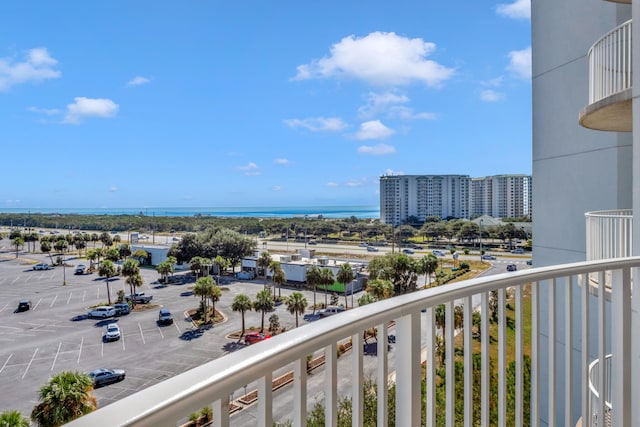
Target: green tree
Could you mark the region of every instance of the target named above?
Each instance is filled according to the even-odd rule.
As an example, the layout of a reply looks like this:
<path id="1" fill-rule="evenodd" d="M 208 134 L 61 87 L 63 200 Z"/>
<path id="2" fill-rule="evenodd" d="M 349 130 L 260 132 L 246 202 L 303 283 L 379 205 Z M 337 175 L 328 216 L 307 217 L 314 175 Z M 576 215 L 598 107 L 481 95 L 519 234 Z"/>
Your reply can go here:
<path id="1" fill-rule="evenodd" d="M 307 301 L 303 294 L 299 292 L 293 292 L 287 299 L 286 305 L 288 310 L 291 314 L 295 314 L 296 326 L 297 328 L 299 325 L 298 316 L 304 313 L 307 305 Z"/>
<path id="2" fill-rule="evenodd" d="M 369 293 L 365 293 L 365 294 L 361 296 L 358 300 L 358 306 L 362 306 L 376 302 L 378 302 L 376 298 L 373 294 Z"/>
<path id="3" fill-rule="evenodd" d="M 7 410 L 0 413 L 0 427 L 29 427 L 30 425 L 29 419 L 23 416 L 21 412 L 16 410 Z"/>
<path id="4" fill-rule="evenodd" d="M 142 277 L 140 271 L 139 263 L 136 259 L 130 258 L 123 263 L 122 268 L 121 274 L 125 277 L 125 281 L 130 287 L 130 292 L 132 295 L 135 291 L 135 288 L 142 285 Z M 135 300 L 133 297 L 131 300 L 133 306 L 135 306 Z"/>
<path id="5" fill-rule="evenodd" d="M 166 281 L 167 277 L 174 272 L 174 266 L 171 262 L 167 260 L 162 262 L 156 266 L 156 271 L 160 274 L 162 282 Z"/>
<path id="6" fill-rule="evenodd" d="M 145 264 L 149 257 L 149 255 L 145 250 L 139 249 L 132 254 L 133 258 L 137 259 L 140 264 Z"/>
<path id="7" fill-rule="evenodd" d="M 430 288 L 431 280 L 431 275 L 435 273 L 437 269 L 438 265 L 438 260 L 436 256 L 432 254 L 428 254 L 420 259 L 416 262 L 416 270 L 417 274 L 425 274 L 425 284 Z"/>
<path id="8" fill-rule="evenodd" d="M 212 292 L 212 288 L 214 285 L 214 280 L 210 277 L 202 277 L 196 280 L 196 284 L 193 289 L 194 295 L 201 297 L 201 304 L 203 307 L 204 324 L 208 323 L 208 308 L 207 301 Z"/>
<path id="9" fill-rule="evenodd" d="M 211 302 L 212 306 L 212 321 L 215 322 L 216 311 L 215 307 L 215 303 L 219 301 L 222 295 L 222 293 L 220 287 L 215 284 L 212 279 L 212 284 L 209 288 L 209 292 L 207 296 Z"/>
<path id="10" fill-rule="evenodd" d="M 40 246 L 40 248 L 42 252 L 47 254 L 50 258 L 51 264 L 53 264 L 53 260 L 51 254 L 51 243 L 48 241 L 41 241 Z"/>
<path id="11" fill-rule="evenodd" d="M 334 275 L 332 270 L 328 268 L 323 268 L 320 270 L 321 276 L 321 282 L 320 284 L 324 285 L 325 291 L 325 306 L 327 306 L 328 290 L 328 286 L 334 284 L 334 279 L 335 281 Z"/>
<path id="12" fill-rule="evenodd" d="M 234 312 L 240 312 L 242 320 L 242 329 L 240 338 L 244 337 L 245 329 L 245 312 L 252 310 L 253 306 L 252 302 L 249 296 L 242 294 L 238 294 L 234 299 L 232 303 L 232 307 L 231 307 Z"/>
<path id="13" fill-rule="evenodd" d="M 207 258 L 197 256 L 190 259 L 190 268 L 196 278 L 200 275 L 204 275 L 203 270 L 211 264 L 211 260 Z"/>
<path id="14" fill-rule="evenodd" d="M 274 302 L 269 290 L 264 289 L 256 294 L 256 299 L 253 303 L 254 310 L 261 312 L 261 332 L 264 332 L 264 325 L 265 313 L 273 310 L 274 306 Z"/>
<path id="15" fill-rule="evenodd" d="M 80 372 L 65 371 L 53 376 L 39 391 L 39 402 L 34 408 L 31 414 L 31 418 L 39 427 L 55 427 L 60 426 L 91 412 L 97 408 L 97 402 L 93 394 L 93 382 L 88 375 Z"/>
<path id="16" fill-rule="evenodd" d="M 220 284 L 220 277 L 223 271 L 225 271 L 229 268 L 230 264 L 229 260 L 219 255 L 217 255 L 212 261 L 215 266 L 216 266 L 218 275 L 218 284 Z"/>
<path id="17" fill-rule="evenodd" d="M 317 265 L 313 265 L 306 271 L 306 281 L 308 286 L 312 289 L 313 293 L 313 314 L 315 314 L 316 308 L 316 298 L 317 286 L 321 283 L 322 279 L 322 273 Z"/>
<path id="18" fill-rule="evenodd" d="M 131 247 L 127 243 L 119 245 L 118 250 L 120 257 L 120 259 L 124 259 L 132 255 Z"/>
<path id="19" fill-rule="evenodd" d="M 117 249 L 113 248 L 106 250 L 105 258 L 113 262 L 117 262 L 120 258 L 120 253 Z"/>
<path id="20" fill-rule="evenodd" d="M 256 262 L 258 268 L 262 269 L 263 275 L 263 289 L 266 289 L 267 270 L 272 261 L 272 258 L 268 252 L 262 252 L 258 258 Z"/>
<path id="21" fill-rule="evenodd" d="M 68 248 L 68 242 L 64 239 L 59 239 L 54 242 L 54 248 L 57 252 L 62 253 Z"/>
<path id="22" fill-rule="evenodd" d="M 390 281 L 386 280 L 377 279 L 369 281 L 369 282 L 365 291 L 370 294 L 374 296 L 376 301 L 377 301 L 392 297 L 394 294 L 394 286 Z"/>
<path id="23" fill-rule="evenodd" d="M 272 273 L 272 282 L 276 284 L 278 288 L 278 296 L 281 297 L 281 286 L 286 283 L 286 276 L 283 269 L 282 270 L 281 264 L 277 261 L 272 261 L 269 265 L 269 269 Z M 275 290 L 276 290 L 274 286 L 273 293 L 274 300 L 276 299 Z"/>
<path id="24" fill-rule="evenodd" d="M 100 265 L 98 271 L 99 275 L 105 278 L 105 280 L 107 287 L 108 304 L 111 305 L 110 286 L 109 287 L 110 278 L 116 276 L 117 273 L 115 265 L 109 260 L 104 260 Z"/>
<path id="25" fill-rule="evenodd" d="M 345 309 L 348 307 L 347 298 L 347 285 L 353 281 L 355 277 L 353 270 L 348 262 L 341 265 L 336 276 L 337 283 L 341 283 L 344 285 Z"/>
<path id="26" fill-rule="evenodd" d="M 23 238 L 21 237 L 15 237 L 12 241 L 13 246 L 15 247 L 16 253 L 16 258 L 18 258 L 18 254 L 19 250 L 24 244 L 25 243 Z"/>

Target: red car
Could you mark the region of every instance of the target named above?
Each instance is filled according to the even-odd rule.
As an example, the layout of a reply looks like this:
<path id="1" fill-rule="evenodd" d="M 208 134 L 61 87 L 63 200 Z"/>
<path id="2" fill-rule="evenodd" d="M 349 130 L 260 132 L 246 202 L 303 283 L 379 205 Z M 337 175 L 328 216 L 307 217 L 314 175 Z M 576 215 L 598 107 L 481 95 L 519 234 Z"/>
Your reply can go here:
<path id="1" fill-rule="evenodd" d="M 263 333 L 252 333 L 245 335 L 244 340 L 246 344 L 251 344 L 265 340 L 271 338 L 271 335 L 266 335 Z"/>

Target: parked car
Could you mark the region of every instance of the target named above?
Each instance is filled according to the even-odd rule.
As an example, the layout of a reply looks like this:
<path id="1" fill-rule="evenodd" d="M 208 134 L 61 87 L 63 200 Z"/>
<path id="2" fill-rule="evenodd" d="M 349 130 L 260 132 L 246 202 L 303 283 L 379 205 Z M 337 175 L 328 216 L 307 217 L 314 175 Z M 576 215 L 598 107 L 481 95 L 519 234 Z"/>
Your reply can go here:
<path id="1" fill-rule="evenodd" d="M 357 246 L 362 247 L 368 247 L 368 243 L 364 242 L 361 243 Z"/>
<path id="2" fill-rule="evenodd" d="M 77 265 L 75 270 L 75 274 L 80 275 L 85 274 L 86 270 L 86 266 L 84 264 L 80 264 L 78 265 Z"/>
<path id="3" fill-rule="evenodd" d="M 145 304 L 150 303 L 150 302 L 153 298 L 153 296 L 147 295 L 146 296 L 144 292 L 139 292 L 141 293 L 137 293 L 126 295 L 125 298 L 128 301 L 133 301 L 136 303 L 140 303 Z"/>
<path id="4" fill-rule="evenodd" d="M 379 250 L 379 249 L 373 246 L 367 246 L 367 251 L 372 252 L 378 252 Z"/>
<path id="5" fill-rule="evenodd" d="M 345 308 L 341 306 L 327 306 L 327 307 L 318 311 L 320 317 L 326 317 L 346 311 L 345 310 Z"/>
<path id="6" fill-rule="evenodd" d="M 93 381 L 95 387 L 100 387 L 100 386 L 124 380 L 126 374 L 124 370 L 120 369 L 111 369 L 102 368 L 89 372 L 89 376 Z"/>
<path id="7" fill-rule="evenodd" d="M 526 262 L 526 264 L 531 266 L 532 264 L 532 259 L 528 259 Z"/>
<path id="8" fill-rule="evenodd" d="M 117 316 L 126 315 L 130 313 L 131 309 L 129 304 L 127 303 L 117 303 L 113 305 L 114 308 L 116 313 L 114 314 Z"/>
<path id="9" fill-rule="evenodd" d="M 173 323 L 173 319 L 171 314 L 169 310 L 165 308 L 161 308 L 159 312 L 158 319 L 158 323 L 161 325 L 166 325 L 171 324 Z"/>
<path id="10" fill-rule="evenodd" d="M 404 248 L 406 249 L 402 249 L 402 253 L 407 254 L 413 254 L 415 253 L 412 249 Z"/>
<path id="11" fill-rule="evenodd" d="M 271 335 L 266 335 L 263 333 L 258 333 L 252 333 L 246 334 L 244 338 L 245 344 L 251 344 L 265 340 L 271 338 Z"/>
<path id="12" fill-rule="evenodd" d="M 433 255 L 441 257 L 444 257 L 445 255 L 445 253 L 443 251 L 439 250 L 434 250 L 432 251 Z"/>
<path id="13" fill-rule="evenodd" d="M 487 254 L 483 255 L 482 254 L 482 259 L 485 260 L 496 260 L 496 256 Z"/>
<path id="14" fill-rule="evenodd" d="M 416 250 L 423 250 L 423 247 L 419 245 L 414 245 L 413 249 Z"/>
<path id="15" fill-rule="evenodd" d="M 308 244 L 311 245 L 317 245 L 317 242 L 315 241 L 309 241 Z"/>
<path id="16" fill-rule="evenodd" d="M 115 341 L 120 339 L 121 337 L 121 332 L 119 327 L 118 324 L 114 323 L 110 323 L 106 328 L 104 335 L 104 340 L 107 341 Z"/>
<path id="17" fill-rule="evenodd" d="M 511 253 L 516 254 L 524 254 L 524 249 L 520 248 L 515 249 L 511 250 Z"/>
<path id="18" fill-rule="evenodd" d="M 16 310 L 16 312 L 22 312 L 30 310 L 31 306 L 31 302 L 28 300 L 20 300 L 18 306 Z"/>
<path id="19" fill-rule="evenodd" d="M 49 264 L 45 263 L 38 263 L 33 266 L 33 270 L 49 270 L 50 268 Z"/>
<path id="20" fill-rule="evenodd" d="M 510 263 L 511 264 L 507 264 L 506 269 L 508 271 L 517 271 L 517 267 L 516 264 Z"/>
<path id="21" fill-rule="evenodd" d="M 115 316 L 116 312 L 115 313 L 115 308 L 111 306 L 99 306 L 88 312 L 88 317 L 91 318 L 106 318 Z"/>

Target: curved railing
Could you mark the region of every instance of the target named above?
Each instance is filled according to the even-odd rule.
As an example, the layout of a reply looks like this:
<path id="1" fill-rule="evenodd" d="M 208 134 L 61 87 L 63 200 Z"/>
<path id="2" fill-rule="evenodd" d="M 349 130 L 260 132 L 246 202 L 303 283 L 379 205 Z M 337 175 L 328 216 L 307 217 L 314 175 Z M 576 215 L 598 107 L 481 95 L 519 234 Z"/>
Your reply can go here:
<path id="1" fill-rule="evenodd" d="M 632 255 L 632 235 L 633 215 L 631 209 L 621 209 L 619 210 L 613 210 L 589 212 L 585 214 L 586 222 L 586 256 L 587 260 L 596 260 L 627 257 Z"/>
<path id="2" fill-rule="evenodd" d="M 352 401 L 353 425 L 362 425 L 364 409 L 363 399 L 364 365 L 373 364 L 378 396 L 376 415 L 380 426 L 385 426 L 389 408 L 387 404 L 387 383 L 392 365 L 396 385 L 395 426 L 419 426 L 425 418 L 427 425 L 506 425 L 507 420 L 517 426 L 524 425 L 525 414 L 530 414 L 532 425 L 539 425 L 541 420 L 555 419 L 557 425 L 574 425 L 579 418 L 590 421 L 588 381 L 589 349 L 597 349 L 599 359 L 612 352 L 616 358 L 616 367 L 609 376 L 613 396 L 624 396 L 630 388 L 631 355 L 625 352 L 633 338 L 630 325 L 632 269 L 640 267 L 640 257 L 545 267 L 478 278 L 401 295 L 310 323 L 199 366 L 113 403 L 69 424 L 73 426 L 174 426 L 205 406 L 213 404 L 214 426 L 229 426 L 233 395 L 238 396 L 247 385 L 257 390 L 257 403 L 232 416 L 239 425 L 273 426 L 274 408 L 285 409 L 294 426 L 305 425 L 308 407 L 308 390 L 313 390 L 313 396 L 323 396 L 326 425 L 337 425 L 338 397 L 345 386 Z M 445 343 L 460 342 L 462 354 L 449 344 L 444 351 L 444 370 L 445 398 L 436 411 L 435 357 L 438 353 L 435 308 L 441 304 L 445 307 L 443 335 Z M 627 395 L 621 402 L 613 402 L 613 425 L 629 425 L 625 418 L 631 413 L 630 402 L 638 402 Z M 363 332 L 377 326 L 377 356 L 365 358 L 363 354 Z M 324 354 L 323 371 L 307 376 L 308 355 Z M 610 275 L 615 285 L 606 291 L 602 277 L 597 286 L 587 285 L 589 274 Z M 274 379 L 288 372 L 292 380 L 286 392 L 273 392 Z M 338 359 L 338 343 L 348 339 L 352 345 L 348 362 Z M 462 306 L 462 332 L 456 338 L 454 316 L 456 306 Z M 387 349 L 388 329 L 392 323 L 395 337 L 393 352 Z M 463 362 L 463 380 L 455 381 L 456 361 Z M 582 414 L 573 414 L 570 402 L 581 401 Z M 480 312 L 480 324 L 472 323 L 472 311 Z M 525 368 L 530 374 L 530 387 L 525 387 Z M 480 347 L 479 361 L 472 356 L 476 345 Z M 584 383 L 583 389 L 572 389 L 571 384 Z M 530 399 L 529 412 L 524 409 L 525 397 Z M 581 382 L 572 377 L 576 371 L 581 372 Z M 525 354 L 531 354 L 529 372 Z M 489 324 L 497 333 L 491 338 Z M 420 397 L 423 381 L 426 395 Z M 602 405 L 597 413 L 605 413 Z M 481 386 L 474 390 L 476 380 Z M 513 365 L 506 362 L 513 357 Z"/>
<path id="3" fill-rule="evenodd" d="M 589 384 L 590 400 L 591 426 L 602 426 L 609 427 L 612 425 L 611 414 L 612 410 L 611 397 L 611 385 L 610 381 L 611 369 L 611 362 L 612 354 L 605 356 L 604 371 L 600 372 L 602 368 L 599 359 L 594 360 L 589 366 Z M 596 409 L 601 407 L 604 403 L 604 422 L 598 423 L 599 413 Z M 601 402 L 601 394 L 603 399 Z"/>
<path id="4" fill-rule="evenodd" d="M 607 97 L 632 88 L 632 21 L 630 20 L 615 28 L 605 35 L 592 46 L 588 53 L 589 67 L 589 103 L 592 104 Z"/>

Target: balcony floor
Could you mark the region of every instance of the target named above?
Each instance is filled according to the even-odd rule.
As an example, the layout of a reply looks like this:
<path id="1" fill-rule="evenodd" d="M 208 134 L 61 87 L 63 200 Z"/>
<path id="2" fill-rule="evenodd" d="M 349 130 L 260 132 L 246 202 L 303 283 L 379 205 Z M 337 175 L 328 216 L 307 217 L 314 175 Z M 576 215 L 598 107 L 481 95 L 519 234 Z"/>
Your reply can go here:
<path id="1" fill-rule="evenodd" d="M 632 92 L 630 88 L 589 105 L 580 112 L 579 119 L 580 126 L 595 130 L 609 131 L 628 132 L 632 131 Z"/>

